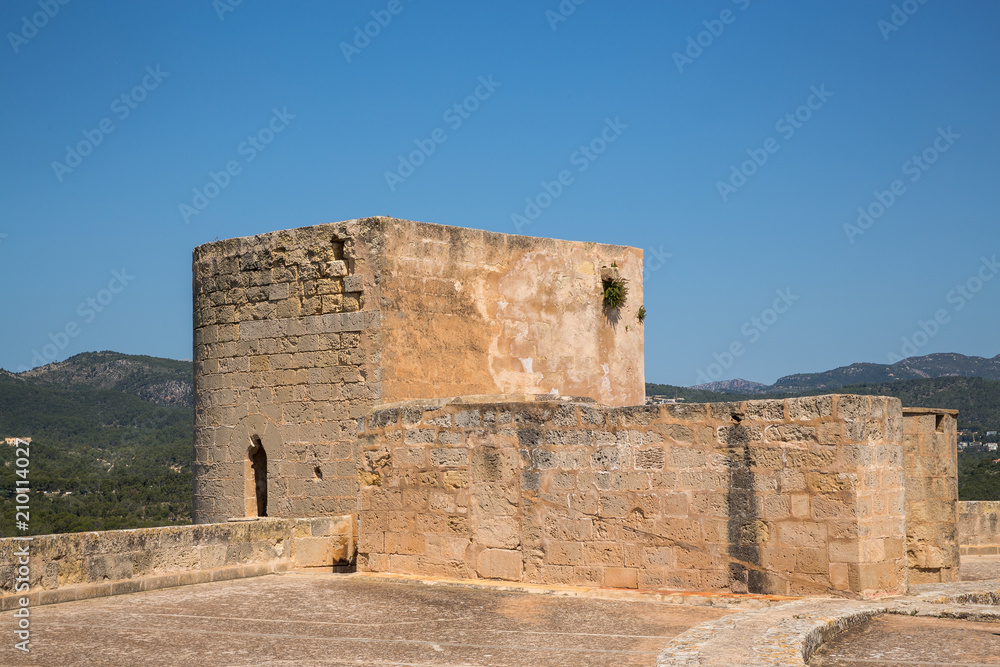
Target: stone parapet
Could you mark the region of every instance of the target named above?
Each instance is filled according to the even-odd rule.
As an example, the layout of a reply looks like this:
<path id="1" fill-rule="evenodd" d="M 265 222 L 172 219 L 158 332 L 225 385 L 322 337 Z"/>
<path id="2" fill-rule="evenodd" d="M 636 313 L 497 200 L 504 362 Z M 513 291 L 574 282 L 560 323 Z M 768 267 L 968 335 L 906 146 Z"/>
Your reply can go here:
<path id="1" fill-rule="evenodd" d="M 189 584 L 267 574 L 292 568 L 327 567 L 352 563 L 355 557 L 356 519 L 350 516 L 295 519 L 264 519 L 218 524 L 87 532 L 34 536 L 30 540 L 0 538 L 0 610 L 17 608 L 18 599 L 27 595 L 32 605 L 133 592 Z M 27 565 L 27 593 L 17 588 L 22 550 L 27 548 L 29 554 Z"/>
<path id="2" fill-rule="evenodd" d="M 959 542 L 962 555 L 1000 555 L 1000 501 L 959 501 L 957 505 Z"/>
<path id="3" fill-rule="evenodd" d="M 896 398 L 832 395 L 816 397 L 697 405 L 676 404 L 619 408 L 567 401 L 473 403 L 469 399 L 379 408 L 367 417 L 360 437 L 361 497 L 358 569 L 367 571 L 627 588 L 721 589 L 764 594 L 830 594 L 872 598 L 906 591 L 905 506 L 901 405 Z"/>

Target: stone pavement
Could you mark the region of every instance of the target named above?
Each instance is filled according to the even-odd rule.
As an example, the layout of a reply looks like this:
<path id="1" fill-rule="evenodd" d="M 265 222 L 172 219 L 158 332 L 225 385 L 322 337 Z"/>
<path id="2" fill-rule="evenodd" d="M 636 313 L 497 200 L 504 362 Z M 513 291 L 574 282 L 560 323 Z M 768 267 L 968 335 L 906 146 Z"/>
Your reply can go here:
<path id="1" fill-rule="evenodd" d="M 731 613 L 727 609 L 515 592 L 478 587 L 437 586 L 344 575 L 290 573 L 49 605 L 31 609 L 31 654 L 14 650 L 12 611 L 0 615 L 4 645 L 0 647 L 0 664 L 68 667 L 78 665 L 424 665 L 651 666 L 668 639 L 693 626 Z"/>
<path id="2" fill-rule="evenodd" d="M 891 615 L 884 615 L 874 619 L 868 624 L 849 630 L 821 647 L 809 662 L 810 667 L 865 667 L 909 665 L 961 666 L 978 665 L 1000 665 L 1000 624 L 948 619 Z"/>
<path id="3" fill-rule="evenodd" d="M 0 665 L 310 665 L 559 666 L 588 665 L 698 667 L 739 665 L 798 666 L 829 667 L 1000 665 L 1000 557 L 963 558 L 963 574 L 970 582 L 916 586 L 910 595 L 874 601 L 803 599 L 536 586 L 506 582 L 416 581 L 389 575 L 343 575 L 295 572 L 48 605 L 31 609 L 32 652 L 28 655 L 13 649 L 13 612 L 0 613 L 0 636 L 9 638 L 0 648 Z"/>
<path id="4" fill-rule="evenodd" d="M 871 667 L 879 665 L 1000 665 L 995 656 L 1000 654 L 992 633 L 985 632 L 984 627 L 1000 632 L 1000 562 L 997 556 L 975 560 L 963 558 L 962 573 L 971 580 L 952 584 L 929 584 L 913 587 L 909 595 L 873 601 L 857 601 L 838 599 L 804 599 L 754 611 L 737 613 L 699 625 L 669 640 L 658 658 L 657 667 L 727 667 L 731 665 L 801 667 L 812 657 L 811 665 L 851 665 Z M 920 646 L 935 647 L 936 655 L 948 658 L 942 662 L 921 657 Z M 878 630 L 894 630 L 906 627 L 906 635 L 886 636 Z M 954 661 L 961 655 L 968 655 L 971 661 Z M 992 655 L 993 663 L 980 659 Z M 950 624 L 955 624 L 952 633 L 947 630 Z M 898 660 L 890 661 L 887 656 L 896 656 Z M 981 580 L 973 581 L 975 573 Z"/>

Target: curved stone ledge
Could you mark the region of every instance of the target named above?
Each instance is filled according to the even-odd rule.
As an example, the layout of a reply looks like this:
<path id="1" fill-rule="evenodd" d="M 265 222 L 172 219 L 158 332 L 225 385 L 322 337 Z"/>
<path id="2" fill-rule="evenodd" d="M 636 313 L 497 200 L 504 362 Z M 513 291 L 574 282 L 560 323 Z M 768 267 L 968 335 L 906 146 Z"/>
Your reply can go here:
<path id="1" fill-rule="evenodd" d="M 839 599 L 817 599 L 803 600 L 755 611 L 743 612 L 698 625 L 672 639 L 662 650 L 656 663 L 657 667 L 699 667 L 739 665 L 750 667 L 804 667 L 821 645 L 845 631 L 884 613 L 1000 623 L 1000 581 L 987 581 L 945 585 L 925 586 L 919 594 L 875 602 L 846 601 Z"/>
<path id="2" fill-rule="evenodd" d="M 865 622 L 888 609 L 885 605 L 829 599 L 798 601 L 754 612 L 744 612 L 699 625 L 677 636 L 663 648 L 656 663 L 657 667 L 700 667 L 729 665 L 803 667 L 808 659 L 823 642 L 858 624 Z"/>

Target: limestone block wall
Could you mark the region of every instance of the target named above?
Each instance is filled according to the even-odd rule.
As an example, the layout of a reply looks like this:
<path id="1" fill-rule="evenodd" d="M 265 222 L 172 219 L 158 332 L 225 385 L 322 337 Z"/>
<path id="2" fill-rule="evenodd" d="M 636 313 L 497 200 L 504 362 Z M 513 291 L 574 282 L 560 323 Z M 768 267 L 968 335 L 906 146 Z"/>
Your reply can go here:
<path id="1" fill-rule="evenodd" d="M 957 460 L 957 410 L 918 408 L 903 408 L 904 454 L 906 477 L 907 555 L 911 584 L 949 582 L 959 580 Z"/>
<path id="2" fill-rule="evenodd" d="M 28 596 L 31 605 L 44 604 L 267 574 L 295 567 L 327 567 L 354 562 L 356 541 L 356 521 L 350 516 L 306 519 L 264 519 L 233 523 L 60 534 L 36 536 L 29 541 L 7 538 L 0 539 L 0 611 L 19 607 L 17 600 L 27 594 L 15 588 L 24 549 L 28 549 Z"/>
<path id="3" fill-rule="evenodd" d="M 901 405 L 896 398 L 838 395 L 772 401 L 617 408 L 570 400 L 466 399 L 406 403 L 377 409 L 366 419 L 360 439 L 362 475 L 358 570 L 635 588 L 716 589 L 769 594 L 832 594 L 874 597 L 906 590 L 905 509 Z"/>
<path id="4" fill-rule="evenodd" d="M 614 405 L 641 404 L 644 399 L 642 326 L 635 315 L 642 302 L 642 252 L 633 248 L 522 237 L 385 218 L 368 218 L 208 243 L 195 249 L 193 257 L 195 408 L 194 520 L 201 523 L 256 516 L 325 516 L 357 511 L 356 420 L 381 403 L 464 393 L 574 393 Z M 601 304 L 603 266 L 629 280 L 629 301 L 621 311 L 605 312 Z"/>
<path id="5" fill-rule="evenodd" d="M 962 555 L 1000 555 L 1000 501 L 959 501 L 958 506 L 958 526 L 960 549 Z"/>

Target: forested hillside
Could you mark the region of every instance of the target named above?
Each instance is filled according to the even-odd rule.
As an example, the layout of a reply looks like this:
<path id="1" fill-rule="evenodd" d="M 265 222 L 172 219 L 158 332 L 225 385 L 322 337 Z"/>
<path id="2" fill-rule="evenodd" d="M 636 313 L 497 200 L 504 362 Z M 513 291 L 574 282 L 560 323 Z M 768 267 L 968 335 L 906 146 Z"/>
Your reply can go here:
<path id="1" fill-rule="evenodd" d="M 0 437 L 31 437 L 29 479 L 31 485 L 30 534 L 36 534 L 191 523 L 193 435 L 193 409 L 185 405 L 162 406 L 121 390 L 92 388 L 85 383 L 50 384 L 5 374 L 0 375 Z M 14 493 L 14 448 L 0 443 L 5 450 L 0 469 L 0 497 L 8 501 Z M 13 511 L 0 514 L 0 535 L 25 534 L 15 531 Z"/>

